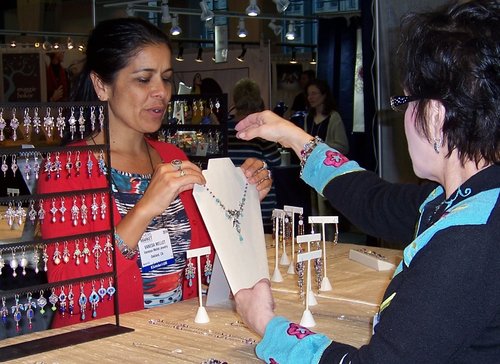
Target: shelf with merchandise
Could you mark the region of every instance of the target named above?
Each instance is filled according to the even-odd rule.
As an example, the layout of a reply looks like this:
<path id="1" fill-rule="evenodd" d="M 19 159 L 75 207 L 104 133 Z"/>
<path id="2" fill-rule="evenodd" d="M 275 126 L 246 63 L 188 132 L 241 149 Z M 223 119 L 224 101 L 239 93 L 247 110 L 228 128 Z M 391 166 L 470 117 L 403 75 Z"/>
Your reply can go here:
<path id="1" fill-rule="evenodd" d="M 116 279 L 116 257 L 114 248 L 113 213 L 111 206 L 111 186 L 107 169 L 109 165 L 109 135 L 107 121 L 107 104 L 102 102 L 60 103 L 0 103 L 0 179 L 5 187 L 0 190 L 0 312 L 2 329 L 0 339 L 50 329 L 53 319 L 58 315 L 64 317 L 78 316 L 82 322 L 99 316 L 99 304 L 113 304 L 117 327 L 119 326 Z M 104 129 L 105 143 L 88 145 L 84 141 L 87 135 Z M 0 348 L 1 355 L 28 356 L 31 351 L 20 353 L 7 346 Z M 56 269 L 59 279 L 50 278 L 50 271 Z M 88 266 L 88 274 L 80 275 L 82 266 Z M 45 188 L 40 189 L 40 181 Z"/>
<path id="2" fill-rule="evenodd" d="M 207 163 L 209 158 L 218 158 L 227 156 L 227 119 L 228 115 L 227 94 L 205 95 L 187 94 L 189 95 L 173 95 L 168 107 L 161 129 L 156 133 L 156 137 L 160 140 L 176 145 L 185 153 L 190 160 L 197 164 L 202 168 L 206 168 Z"/>

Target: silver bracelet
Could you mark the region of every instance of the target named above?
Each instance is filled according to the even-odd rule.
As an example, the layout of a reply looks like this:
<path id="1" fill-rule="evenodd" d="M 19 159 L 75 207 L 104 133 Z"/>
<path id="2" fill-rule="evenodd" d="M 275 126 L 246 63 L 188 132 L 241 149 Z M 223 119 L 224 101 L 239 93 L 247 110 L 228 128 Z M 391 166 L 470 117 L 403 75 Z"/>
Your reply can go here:
<path id="1" fill-rule="evenodd" d="M 123 255 L 128 259 L 133 259 L 137 253 L 137 249 L 130 249 L 125 243 L 115 230 L 114 235 L 115 241 L 118 248 Z"/>
<path id="2" fill-rule="evenodd" d="M 308 158 L 312 152 L 316 147 L 318 144 L 323 143 L 323 140 L 317 136 L 316 136 L 311 140 L 307 143 L 306 143 L 300 153 L 301 158 L 300 165 L 300 176 L 302 176 L 304 167 Z"/>

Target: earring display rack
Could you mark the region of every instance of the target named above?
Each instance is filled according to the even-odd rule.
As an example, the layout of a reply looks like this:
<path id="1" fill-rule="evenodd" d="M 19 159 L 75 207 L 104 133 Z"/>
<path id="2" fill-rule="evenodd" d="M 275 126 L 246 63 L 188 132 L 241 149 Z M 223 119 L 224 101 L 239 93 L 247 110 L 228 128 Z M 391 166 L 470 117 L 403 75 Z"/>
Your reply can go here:
<path id="1" fill-rule="evenodd" d="M 206 169 L 208 159 L 213 158 L 218 158 L 227 156 L 227 121 L 228 113 L 227 94 L 203 94 L 199 95 L 193 94 L 185 95 L 173 95 L 168 107 L 166 115 L 161 129 L 157 134 L 158 139 L 175 145 L 184 151 L 190 160 Z"/>
<path id="2" fill-rule="evenodd" d="M 38 340 L 27 340 L 21 344 L 0 347 L 0 358 L 9 360 L 133 330 L 119 325 L 118 293 L 110 177 L 106 169 L 110 164 L 107 104 L 102 102 L 65 103 L 0 103 L 0 180 L 5 187 L 0 190 L 0 334 L 0 339 L 49 329 L 56 318 L 61 321 L 78 317 L 80 322 L 88 322 L 99 317 L 99 305 L 112 305 L 115 316 L 115 325 L 98 325 Z M 104 129 L 105 144 L 86 144 L 83 140 L 91 133 L 95 133 Z M 59 188 L 69 181 L 84 179 L 79 190 Z M 47 279 L 51 269 L 76 273 L 61 274 L 61 280 Z M 93 265 L 92 274 L 79 276 L 79 265 Z M 40 193 L 38 185 L 42 179 L 54 186 Z M 51 234 L 43 234 L 44 229 Z M 93 184 L 97 179 L 101 183 Z"/>

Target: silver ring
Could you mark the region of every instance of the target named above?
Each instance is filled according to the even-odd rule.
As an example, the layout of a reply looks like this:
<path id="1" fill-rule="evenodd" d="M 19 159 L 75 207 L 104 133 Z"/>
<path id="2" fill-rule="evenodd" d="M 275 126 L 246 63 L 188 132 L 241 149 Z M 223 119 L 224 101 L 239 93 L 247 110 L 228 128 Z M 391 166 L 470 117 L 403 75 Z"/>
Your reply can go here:
<path id="1" fill-rule="evenodd" d="M 272 174 L 271 170 L 267 170 L 268 174 L 268 179 L 272 179 Z"/>
<path id="2" fill-rule="evenodd" d="M 185 170 L 180 169 L 179 172 L 180 170 L 180 177 L 182 177 L 186 175 L 186 174 Z"/>
<path id="3" fill-rule="evenodd" d="M 170 162 L 170 163 L 175 169 L 180 170 L 181 170 L 182 166 L 182 161 L 178 159 L 175 159 Z"/>
<path id="4" fill-rule="evenodd" d="M 257 170 L 257 172 L 259 172 L 265 169 L 267 169 L 267 167 L 268 167 L 266 162 L 264 161 L 261 162 L 263 163 L 262 167 Z"/>

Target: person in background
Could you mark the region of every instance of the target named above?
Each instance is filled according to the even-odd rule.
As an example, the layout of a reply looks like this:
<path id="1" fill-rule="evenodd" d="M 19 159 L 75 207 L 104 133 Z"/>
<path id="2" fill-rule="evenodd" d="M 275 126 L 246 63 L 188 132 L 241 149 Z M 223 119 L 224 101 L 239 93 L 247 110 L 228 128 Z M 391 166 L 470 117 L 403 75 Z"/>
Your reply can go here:
<path id="1" fill-rule="evenodd" d="M 404 127 L 414 171 L 417 176 L 431 182 L 420 184 L 391 184 L 347 159 L 343 154 L 269 111 L 251 115 L 237 124 L 238 136 L 245 140 L 261 137 L 292 147 L 303 159 L 303 179 L 366 232 L 385 239 L 410 242 L 403 252 L 403 258 L 386 290 L 378 313 L 374 319 L 374 333 L 369 343 L 358 348 L 330 339 L 275 315 L 269 282 L 263 279 L 251 289 L 240 290 L 235 296 L 238 311 L 247 325 L 264 337 L 255 350 L 258 356 L 267 363 L 384 363 L 498 363 L 500 359 L 500 261 L 498 232 L 500 227 L 500 12 L 497 1 L 455 1 L 435 11 L 409 14 L 402 19 L 402 42 L 399 48 L 403 95 L 391 97 L 391 107 L 404 112 Z"/>
<path id="2" fill-rule="evenodd" d="M 64 52 L 50 52 L 48 55 L 50 62 L 46 69 L 47 96 L 48 102 L 59 102 L 68 101 L 70 93 L 70 79 L 67 70 L 63 67 L 62 63 L 64 60 Z"/>
<path id="3" fill-rule="evenodd" d="M 199 94 L 203 93 L 201 91 L 202 77 L 200 73 L 196 73 L 193 78 L 193 80 L 191 88 L 191 94 Z"/>
<path id="4" fill-rule="evenodd" d="M 307 114 L 304 128 L 310 135 L 321 138 L 327 144 L 344 154 L 348 153 L 349 149 L 349 145 L 343 122 L 340 115 L 336 110 L 335 105 L 335 101 L 327 83 L 319 79 L 315 79 L 308 84 L 306 88 L 309 110 Z M 313 190 L 311 192 L 311 211 L 313 215 L 322 216 L 336 216 L 340 214 L 334 210 L 323 195 Z M 332 225 L 328 224 L 325 231 L 327 240 L 331 242 L 334 238 L 334 229 Z M 340 224 L 343 230 L 345 224 L 343 217 L 340 217 Z"/>
<path id="5" fill-rule="evenodd" d="M 306 112 L 308 109 L 309 103 L 308 105 L 307 90 L 307 85 L 315 79 L 316 75 L 314 70 L 305 70 L 300 73 L 299 84 L 302 91 L 296 95 L 293 101 L 291 108 L 290 107 L 291 112 L 291 116 L 298 112 Z"/>
<path id="6" fill-rule="evenodd" d="M 279 166 L 281 162 L 281 156 L 276 143 L 267 141 L 259 138 L 249 141 L 244 141 L 236 138 L 236 132 L 234 128 L 237 122 L 238 122 L 249 114 L 264 110 L 264 103 L 262 99 L 259 85 L 254 81 L 248 78 L 243 78 L 236 83 L 233 90 L 233 95 L 234 113 L 228 121 L 228 155 L 232 161 L 237 166 L 242 165 L 247 158 L 255 158 L 264 161 L 267 167 L 272 167 Z M 261 202 L 261 209 L 265 233 L 272 233 L 272 212 L 277 206 L 275 189 L 273 185 L 267 196 Z"/>
<path id="7" fill-rule="evenodd" d="M 111 206 L 106 206 L 107 213 L 113 212 L 114 226 L 109 226 L 109 219 L 89 219 L 84 223 L 67 216 L 65 220 L 41 224 L 41 233 L 44 240 L 65 236 L 65 244 L 83 251 L 86 245 L 92 251 L 95 239 L 66 239 L 70 236 L 114 229 L 119 307 L 121 313 L 173 303 L 197 296 L 197 279 L 190 280 L 185 276 L 186 250 L 210 245 L 211 242 L 195 203 L 191 190 L 194 184 L 204 184 L 205 180 L 199 168 L 188 160 L 184 153 L 176 146 L 155 140 L 148 136 L 160 129 L 172 92 L 173 72 L 171 61 L 172 50 L 169 38 L 158 28 L 144 19 L 131 17 L 106 20 L 98 24 L 91 33 L 87 42 L 86 61 L 73 94 L 73 100 L 88 102 L 107 101 L 109 129 L 110 165 L 105 167 L 111 183 L 111 199 L 106 193 L 83 195 L 87 205 L 111 201 Z M 85 171 L 78 175 L 74 172 L 69 178 L 39 177 L 38 193 L 68 193 L 61 198 L 43 201 L 46 212 L 63 203 L 69 211 L 74 206 L 83 205 L 81 191 L 109 186 L 106 174 L 96 168 L 101 162 L 106 163 L 102 151 L 86 148 L 79 156 L 87 168 L 90 161 L 93 171 L 90 177 Z M 51 260 L 47 272 L 49 282 L 58 282 L 70 279 L 82 279 L 84 283 L 72 285 L 76 297 L 82 292 L 87 295 L 101 286 L 108 286 L 108 282 L 87 282 L 84 277 L 111 271 L 111 267 L 102 262 L 98 270 L 95 264 L 57 264 L 56 259 L 64 247 L 48 243 L 47 253 Z M 169 236 L 170 244 L 161 251 L 165 257 L 173 256 L 172 262 L 150 270 L 143 269 L 141 243 L 149 235 L 144 233 L 151 233 L 152 242 L 159 242 L 157 235 Z M 270 176 L 260 160 L 250 159 L 243 164 L 242 168 L 250 183 L 256 185 L 262 199 L 271 187 Z M 74 148 L 106 144 L 105 130 L 91 130 L 90 118 L 87 114 L 85 132 L 81 141 L 69 143 Z M 53 328 L 80 322 L 83 306 L 75 304 L 74 315 L 55 314 Z M 113 300 L 102 300 L 96 309 L 97 317 L 113 315 Z M 65 167 L 72 156 L 61 152 L 59 162 Z M 104 247 L 110 237 L 98 236 L 100 246 Z M 80 190 L 76 197 L 69 193 Z M 74 151 L 72 162 L 77 158 Z"/>

